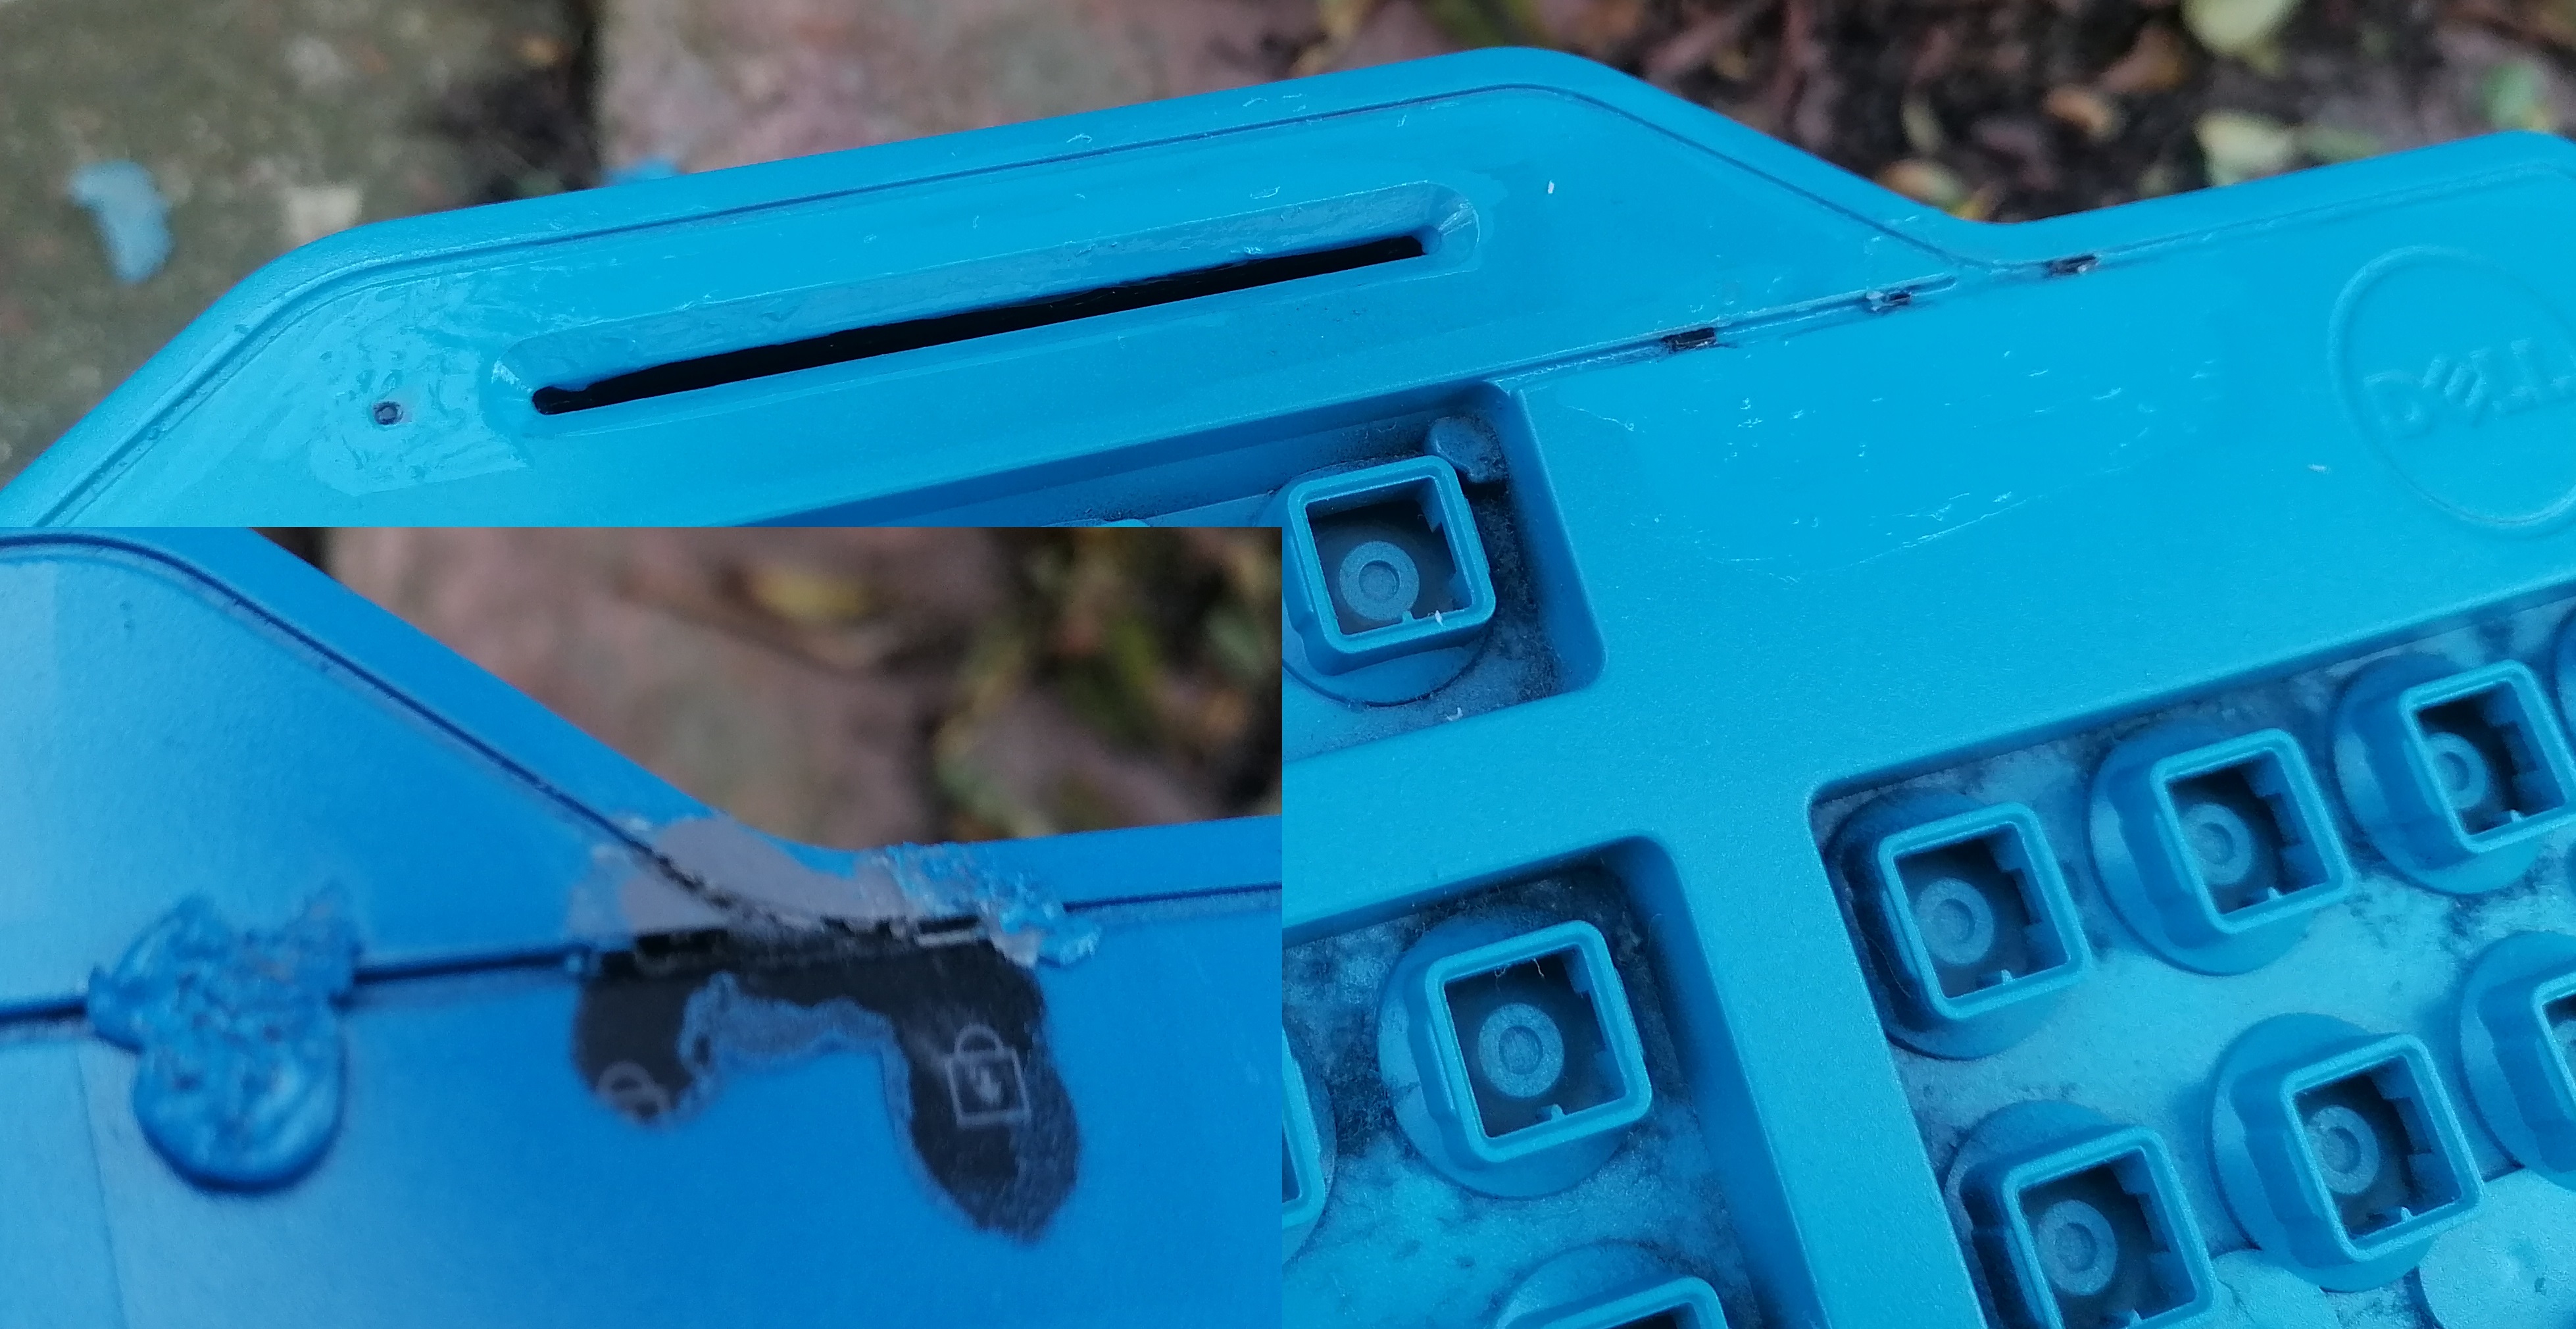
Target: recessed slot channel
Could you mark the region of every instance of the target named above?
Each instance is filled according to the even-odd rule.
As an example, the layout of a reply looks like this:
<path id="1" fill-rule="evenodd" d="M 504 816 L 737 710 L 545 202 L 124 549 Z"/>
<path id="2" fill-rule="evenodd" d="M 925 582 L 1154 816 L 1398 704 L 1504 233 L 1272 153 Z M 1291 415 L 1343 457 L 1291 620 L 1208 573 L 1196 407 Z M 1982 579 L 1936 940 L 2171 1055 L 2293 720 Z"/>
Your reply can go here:
<path id="1" fill-rule="evenodd" d="M 1300 280 L 1421 257 L 1428 251 L 1419 235 L 1407 233 L 1321 250 L 1238 261 L 1071 293 L 929 317 L 851 328 L 801 339 L 698 356 L 618 374 L 583 385 L 548 385 L 532 393 L 532 404 L 540 414 L 557 415 L 880 356 Z"/>

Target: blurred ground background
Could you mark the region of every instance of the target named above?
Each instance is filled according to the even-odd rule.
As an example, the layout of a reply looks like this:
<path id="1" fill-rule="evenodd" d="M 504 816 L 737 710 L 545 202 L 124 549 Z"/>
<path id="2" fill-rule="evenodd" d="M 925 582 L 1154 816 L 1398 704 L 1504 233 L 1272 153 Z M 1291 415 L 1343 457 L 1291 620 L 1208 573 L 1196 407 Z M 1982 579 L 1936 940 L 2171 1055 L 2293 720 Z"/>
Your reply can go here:
<path id="1" fill-rule="evenodd" d="M 2012 221 L 2509 127 L 2557 131 L 2576 121 L 2576 0 L 185 0 L 0 0 L 0 478 L 15 471 L 230 282 L 294 244 L 362 220 L 589 186 L 617 173 L 717 167 L 1505 42 L 1557 46 L 1616 65 L 1958 214 Z M 148 167 L 169 205 L 170 259 L 145 281 L 121 286 L 66 184 L 83 165 L 125 158 Z"/>
<path id="2" fill-rule="evenodd" d="M 775 833 L 841 847 L 1031 835 L 1279 810 L 1278 542 L 1274 531 L 1106 528 L 1089 530 L 363 530 L 272 532 L 272 537 L 693 795 Z"/>

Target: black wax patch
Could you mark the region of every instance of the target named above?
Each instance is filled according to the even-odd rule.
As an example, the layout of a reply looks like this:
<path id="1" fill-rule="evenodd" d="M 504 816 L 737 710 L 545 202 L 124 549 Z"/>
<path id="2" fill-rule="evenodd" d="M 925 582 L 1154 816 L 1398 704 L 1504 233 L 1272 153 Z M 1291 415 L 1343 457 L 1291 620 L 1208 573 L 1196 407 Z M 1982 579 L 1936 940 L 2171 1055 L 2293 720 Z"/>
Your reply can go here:
<path id="1" fill-rule="evenodd" d="M 901 1058 L 903 1078 L 894 1088 L 898 1116 L 908 1118 L 910 1145 L 931 1181 L 978 1227 L 1034 1241 L 1073 1187 L 1080 1150 L 1074 1110 L 1047 1052 L 1043 998 L 1032 974 L 981 941 L 929 946 L 876 933 L 833 933 L 780 945 L 715 931 L 643 939 L 635 950 L 604 956 L 582 993 L 572 1029 L 576 1070 L 603 1102 L 640 1124 L 683 1120 L 709 1103 L 727 1062 L 727 1040 L 750 1019 L 761 1022 L 759 1055 L 778 1060 L 777 1025 L 810 1018 L 815 1055 L 859 1042 Z"/>

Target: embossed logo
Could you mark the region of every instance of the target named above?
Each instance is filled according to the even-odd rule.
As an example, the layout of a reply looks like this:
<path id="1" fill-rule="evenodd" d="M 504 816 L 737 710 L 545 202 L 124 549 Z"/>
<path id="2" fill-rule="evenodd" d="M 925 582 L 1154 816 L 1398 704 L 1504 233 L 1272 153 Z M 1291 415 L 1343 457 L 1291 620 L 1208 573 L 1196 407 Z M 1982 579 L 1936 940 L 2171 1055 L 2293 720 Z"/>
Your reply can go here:
<path id="1" fill-rule="evenodd" d="M 2367 376 L 2361 385 L 2381 427 L 2397 437 L 2415 437 L 2453 424 L 2474 427 L 2535 408 L 2576 403 L 2576 351 L 2566 341 L 2521 338 L 2499 347 L 2476 347 L 2460 354 L 2436 353 L 2421 372 L 2389 370 Z"/>
<path id="2" fill-rule="evenodd" d="M 2555 518 L 2576 505 L 2576 338 L 2566 317 L 2531 286 L 2492 264 L 2460 253 L 2415 250 L 2389 255 L 2369 266 L 2347 287 L 2337 309 L 2333 351 L 2347 404 L 2357 424 L 2405 481 L 2428 500 L 2460 517 L 2490 525 L 2525 526 Z"/>

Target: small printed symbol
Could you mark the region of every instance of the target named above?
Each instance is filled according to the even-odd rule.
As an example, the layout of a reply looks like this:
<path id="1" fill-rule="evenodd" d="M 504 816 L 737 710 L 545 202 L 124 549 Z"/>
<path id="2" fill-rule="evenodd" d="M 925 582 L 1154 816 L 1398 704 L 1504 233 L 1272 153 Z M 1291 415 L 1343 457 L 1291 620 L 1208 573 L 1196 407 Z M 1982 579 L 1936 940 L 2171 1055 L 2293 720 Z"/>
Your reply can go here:
<path id="1" fill-rule="evenodd" d="M 943 1060 L 956 1123 L 960 1128 L 978 1128 L 1023 1123 L 1030 1117 L 1019 1053 L 1007 1046 L 991 1028 L 978 1024 L 968 1026 L 957 1035 L 952 1052 Z"/>

